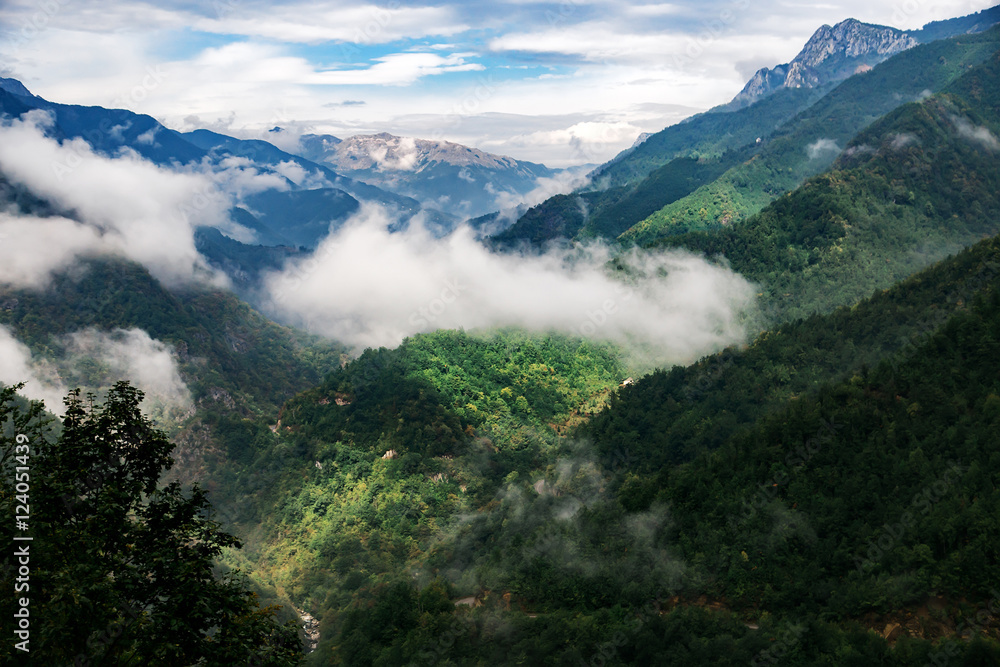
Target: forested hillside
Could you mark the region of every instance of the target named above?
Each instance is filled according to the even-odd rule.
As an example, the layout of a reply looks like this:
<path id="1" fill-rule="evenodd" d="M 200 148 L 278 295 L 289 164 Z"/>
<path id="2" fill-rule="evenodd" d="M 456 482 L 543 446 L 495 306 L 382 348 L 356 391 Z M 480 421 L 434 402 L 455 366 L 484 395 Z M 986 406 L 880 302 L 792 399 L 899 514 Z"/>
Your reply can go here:
<path id="1" fill-rule="evenodd" d="M 703 113 L 646 138 L 594 172 L 590 185 L 531 207 L 507 230 L 478 241 L 454 219 L 263 142 L 208 131 L 174 132 L 147 115 L 45 102 L 11 79 L 0 79 L 0 128 L 9 143 L 61 155 L 73 138 L 86 179 L 65 184 L 24 150 L 7 150 L 0 184 L 0 257 L 37 275 L 0 278 L 0 494 L 9 536 L 31 536 L 31 615 L 35 663 L 68 664 L 393 666 L 400 665 L 797 665 L 925 667 L 1000 666 L 1000 27 L 908 48 L 920 33 L 871 26 L 863 49 L 884 63 L 858 68 L 847 42 L 829 64 L 846 80 L 780 89 L 737 111 Z M 413 141 L 379 133 L 341 155 L 352 174 L 392 172 L 459 212 L 471 187 L 505 202 L 502 183 L 461 167 L 502 159 L 446 141 Z M 487 62 L 414 49 L 355 69 L 317 68 L 306 81 L 342 81 L 406 68 L 477 77 Z M 927 26 L 921 40 L 984 27 L 993 11 Z M 222 195 L 216 217 L 186 218 L 190 193 Z M 291 151 L 310 126 L 297 120 L 264 134 Z M 330 115 L 371 113 L 378 102 L 352 98 L 323 104 Z M 35 394 L 69 393 L 65 404 L 29 405 L 22 374 Z M 323 160 L 342 142 L 331 135 L 304 135 Z M 151 243 L 140 254 L 115 235 L 116 225 Z M 99 122 L 122 124 L 102 131 L 90 156 L 81 143 Z M 336 336 L 339 342 L 269 320 L 267 313 Z M 473 220 L 472 227 L 501 229 L 508 211 Z M 10 551 L 0 572 L 8 590 L 20 566 Z M 45 122 L 17 119 L 30 107 L 55 113 Z M 520 135 L 514 143 L 564 135 L 547 130 Z M 525 177 L 557 175 L 507 161 Z M 703 349 L 704 358 L 665 356 L 674 350 Z M 37 252 L 30 241 L 37 230 L 53 252 Z M 160 254 L 184 270 L 157 273 Z M 677 359 L 689 365 L 654 368 L 652 359 Z M 7 612 L 8 634 L 25 625 Z"/>
<path id="2" fill-rule="evenodd" d="M 324 620 L 312 664 L 428 664 L 448 660 L 464 664 L 506 664 L 555 655 L 555 664 L 574 664 L 602 650 L 609 665 L 677 652 L 678 660 L 745 662 L 785 640 L 794 665 L 837 656 L 838 664 L 865 664 L 876 657 L 894 665 L 923 665 L 935 651 L 952 650 L 960 664 L 987 664 L 999 655 L 996 645 L 934 642 L 966 632 L 977 609 L 988 608 L 997 574 L 996 424 L 1000 350 L 991 348 L 1000 320 L 1000 239 L 991 239 L 856 307 L 790 324 L 749 347 L 615 389 L 609 406 L 565 439 L 576 418 L 603 405 L 624 374 L 613 352 L 558 339 L 531 339 L 508 332 L 489 338 L 446 332 L 414 338 L 396 350 L 370 351 L 286 405 L 276 426 L 254 426 L 253 447 L 219 490 L 245 530 L 262 521 L 248 548 L 259 580 Z M 890 642 L 869 631 L 897 622 L 908 637 Z M 883 524 L 891 526 L 892 543 L 869 554 L 870 544 L 885 544 Z M 972 627 L 997 635 L 994 619 Z M 454 604 L 466 596 L 474 608 Z"/>

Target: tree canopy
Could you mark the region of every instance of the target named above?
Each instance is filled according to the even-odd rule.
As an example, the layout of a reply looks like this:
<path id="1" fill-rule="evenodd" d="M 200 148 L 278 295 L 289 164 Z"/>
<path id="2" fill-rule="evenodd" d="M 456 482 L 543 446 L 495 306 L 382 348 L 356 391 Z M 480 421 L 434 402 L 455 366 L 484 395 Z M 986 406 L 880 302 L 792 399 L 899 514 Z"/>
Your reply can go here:
<path id="1" fill-rule="evenodd" d="M 28 643 L 17 648 L 7 640 L 0 649 L 2 661 L 20 658 L 32 664 L 71 665 L 293 665 L 300 659 L 300 642 L 294 624 L 277 625 L 274 608 L 261 608 L 238 571 L 215 576 L 215 560 L 224 548 L 242 546 L 213 519 L 206 492 L 196 486 L 186 494 L 177 482 L 159 486 L 160 474 L 171 467 L 171 442 L 141 413 L 142 392 L 122 381 L 110 390 L 102 405 L 76 391 L 67 396 L 62 424 L 47 417 L 40 403 L 25 404 L 16 397 L 17 386 L 0 389 L 0 499 L 8 541 L 22 551 L 4 548 L 2 582 L 5 591 L 19 590 L 17 602 L 6 596 L 7 604 L 28 600 Z M 12 610 L 4 614 L 5 637 L 13 637 L 17 621 Z M 31 540 L 11 541 L 11 528 Z M 27 525 L 14 523 L 15 515 L 28 515 Z M 28 560 L 29 575 L 18 569 Z"/>

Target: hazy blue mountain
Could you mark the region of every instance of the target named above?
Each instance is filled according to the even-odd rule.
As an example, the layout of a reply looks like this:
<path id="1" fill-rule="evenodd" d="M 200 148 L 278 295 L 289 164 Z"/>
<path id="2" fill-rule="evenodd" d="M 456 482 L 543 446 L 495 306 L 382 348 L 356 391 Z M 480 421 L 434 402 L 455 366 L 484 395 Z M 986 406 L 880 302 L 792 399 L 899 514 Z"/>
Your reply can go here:
<path id="1" fill-rule="evenodd" d="M 146 159 L 161 165 L 199 161 L 206 156 L 205 151 L 189 143 L 148 115 L 137 114 L 127 110 L 52 103 L 40 97 L 32 95 L 18 82 L 12 79 L 6 79 L 0 95 L 0 113 L 14 117 L 18 117 L 30 109 L 42 109 L 51 112 L 55 121 L 54 127 L 50 133 L 54 138 L 84 138 L 96 151 L 109 155 L 117 154 L 123 147 L 130 148 Z M 10 92 L 21 88 L 24 94 Z"/>

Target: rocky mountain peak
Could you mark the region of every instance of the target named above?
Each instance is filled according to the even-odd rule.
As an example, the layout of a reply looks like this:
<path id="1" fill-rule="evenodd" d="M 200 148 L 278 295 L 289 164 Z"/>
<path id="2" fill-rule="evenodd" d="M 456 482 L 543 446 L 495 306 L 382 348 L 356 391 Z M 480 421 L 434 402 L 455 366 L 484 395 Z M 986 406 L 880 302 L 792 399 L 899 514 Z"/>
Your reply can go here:
<path id="1" fill-rule="evenodd" d="M 896 54 L 917 45 L 919 41 L 910 33 L 890 27 L 864 23 L 851 17 L 832 26 L 824 25 L 816 30 L 799 53 L 791 62 L 757 71 L 738 96 L 719 110 L 733 110 L 747 106 L 781 88 L 809 88 L 844 79 L 856 73 L 865 71 Z"/>
<path id="2" fill-rule="evenodd" d="M 832 27 L 825 25 L 817 30 L 792 62 L 801 64 L 808 67 L 817 67 L 832 57 L 837 56 L 856 58 L 874 54 L 885 58 L 917 45 L 918 41 L 908 33 L 894 28 L 863 23 L 853 18 L 842 21 Z"/>

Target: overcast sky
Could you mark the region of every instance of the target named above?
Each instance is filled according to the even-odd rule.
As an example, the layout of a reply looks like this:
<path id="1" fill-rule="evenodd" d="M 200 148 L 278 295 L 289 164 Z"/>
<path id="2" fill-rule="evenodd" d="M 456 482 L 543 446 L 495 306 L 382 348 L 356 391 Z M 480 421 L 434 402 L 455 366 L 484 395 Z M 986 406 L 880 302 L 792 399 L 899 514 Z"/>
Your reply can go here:
<path id="1" fill-rule="evenodd" d="M 968 14 L 995 4 L 995 0 L 831 0 L 819 3 L 791 0 L 705 0 L 674 2 L 483 0 L 409 2 L 202 0 L 1 0 L 0 9 L 0 75 L 18 78 L 37 94 L 56 102 L 122 107 L 152 115 L 175 129 L 209 128 L 249 137 L 274 126 L 341 136 L 384 131 L 411 136 L 448 139 L 494 152 L 557 166 L 602 162 L 632 143 L 640 132 L 659 130 L 692 113 L 730 100 L 757 68 L 790 61 L 817 27 L 851 17 L 910 30 L 930 21 Z"/>

